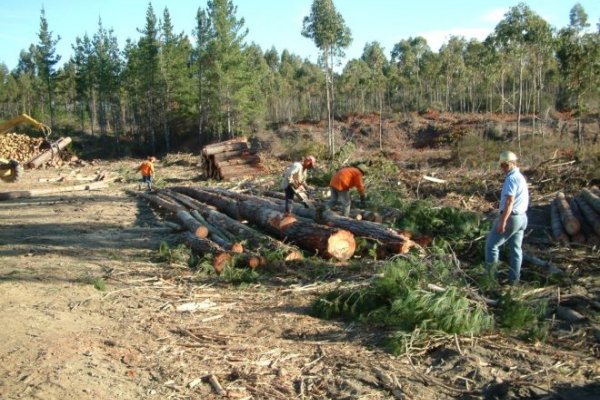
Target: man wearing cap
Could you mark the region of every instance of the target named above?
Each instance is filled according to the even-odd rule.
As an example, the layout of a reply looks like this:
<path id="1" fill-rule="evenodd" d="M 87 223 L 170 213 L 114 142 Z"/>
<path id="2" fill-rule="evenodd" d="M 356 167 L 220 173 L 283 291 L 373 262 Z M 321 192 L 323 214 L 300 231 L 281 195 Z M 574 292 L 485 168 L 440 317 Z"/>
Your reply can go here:
<path id="1" fill-rule="evenodd" d="M 522 259 L 522 242 L 528 221 L 526 213 L 529 205 L 529 195 L 527 183 L 516 164 L 517 157 L 513 152 L 503 151 L 499 157 L 500 167 L 505 174 L 505 179 L 502 189 L 499 209 L 501 214 L 495 221 L 486 241 L 485 256 L 486 271 L 490 273 L 499 260 L 499 249 L 506 242 L 509 250 L 509 271 L 508 280 L 511 285 L 519 282 Z"/>
<path id="2" fill-rule="evenodd" d="M 334 174 L 330 182 L 330 187 L 331 197 L 326 206 L 329 209 L 339 202 L 342 204 L 344 216 L 348 217 L 350 212 L 351 202 L 349 191 L 351 188 L 356 187 L 362 203 L 364 204 L 365 198 L 365 189 L 363 179 L 363 175 L 365 175 L 368 169 L 365 164 L 359 164 L 354 167 L 344 167 Z"/>
<path id="3" fill-rule="evenodd" d="M 152 191 L 152 182 L 155 171 L 154 168 L 154 163 L 157 159 L 153 156 L 148 156 L 147 160 L 143 161 L 137 169 L 141 172 L 142 178 L 142 183 L 146 183 L 148 191 Z"/>
<path id="4" fill-rule="evenodd" d="M 282 184 L 282 189 L 284 189 L 285 195 L 285 211 L 288 215 L 292 206 L 294 196 L 297 191 L 302 191 L 306 189 L 306 181 L 308 170 L 314 168 L 316 165 L 316 158 L 310 155 L 305 157 L 302 162 L 295 162 L 288 167 L 283 175 Z"/>

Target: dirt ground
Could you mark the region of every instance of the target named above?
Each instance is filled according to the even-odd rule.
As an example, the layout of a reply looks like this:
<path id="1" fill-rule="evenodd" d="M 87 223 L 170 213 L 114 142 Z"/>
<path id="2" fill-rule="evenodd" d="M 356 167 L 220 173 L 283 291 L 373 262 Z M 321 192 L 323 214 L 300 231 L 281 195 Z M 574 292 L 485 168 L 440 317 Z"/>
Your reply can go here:
<path id="1" fill-rule="evenodd" d="M 593 327 L 587 323 L 577 326 L 557 322 L 547 343 L 531 343 L 498 334 L 479 337 L 440 336 L 400 357 L 391 356 L 381 344 L 385 333 L 367 326 L 312 318 L 308 312 L 311 301 L 319 294 L 343 284 L 368 284 L 374 271 L 346 272 L 337 267 L 313 280 L 300 273 L 275 274 L 257 284 L 237 286 L 214 277 L 201 277 L 186 266 L 163 262 L 156 251 L 163 240 L 173 245 L 181 242 L 179 235 L 163 224 L 163 217 L 125 190 L 136 190 L 138 184 L 126 179 L 102 190 L 74 192 L 0 201 L 0 333 L 0 398 L 5 399 L 332 399 L 499 399 L 506 398 L 590 400 L 600 398 L 600 365 Z M 121 175 L 138 165 L 132 160 L 112 163 L 100 162 L 83 167 L 27 171 L 24 180 L 9 189 L 54 187 L 74 183 L 64 182 L 44 183 L 39 180 L 61 176 L 92 176 L 105 169 Z M 192 182 L 198 175 L 197 166 L 175 163 L 167 168 L 156 166 L 166 182 Z M 598 256 L 585 252 L 582 258 Z M 597 289 L 597 280 L 588 283 Z"/>

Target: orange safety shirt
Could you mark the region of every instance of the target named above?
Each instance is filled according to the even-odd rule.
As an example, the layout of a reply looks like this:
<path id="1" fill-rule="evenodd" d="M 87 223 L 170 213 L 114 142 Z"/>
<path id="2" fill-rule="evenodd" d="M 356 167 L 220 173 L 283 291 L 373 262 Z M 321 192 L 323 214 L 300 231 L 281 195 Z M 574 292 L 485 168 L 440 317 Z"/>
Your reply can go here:
<path id="1" fill-rule="evenodd" d="M 152 162 L 148 161 L 143 161 L 139 167 L 139 169 L 141 172 L 142 176 L 152 176 L 154 173 L 154 167 Z"/>
<path id="2" fill-rule="evenodd" d="M 332 178 L 329 186 L 339 191 L 346 191 L 352 188 L 352 187 L 356 187 L 358 191 L 362 196 L 365 190 L 362 176 L 363 176 L 362 172 L 358 169 L 354 167 L 346 167 L 339 170 Z"/>

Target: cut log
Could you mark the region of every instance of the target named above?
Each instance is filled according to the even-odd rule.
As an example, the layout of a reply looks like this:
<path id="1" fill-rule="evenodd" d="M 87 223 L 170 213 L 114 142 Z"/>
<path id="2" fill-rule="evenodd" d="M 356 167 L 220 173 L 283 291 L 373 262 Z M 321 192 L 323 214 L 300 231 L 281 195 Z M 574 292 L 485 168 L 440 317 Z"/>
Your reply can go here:
<path id="1" fill-rule="evenodd" d="M 228 161 L 232 159 L 254 156 L 258 153 L 256 150 L 247 148 L 249 149 L 244 149 L 228 151 L 223 152 L 210 155 L 210 159 L 217 163 Z"/>
<path id="2" fill-rule="evenodd" d="M 156 194 L 151 194 L 143 192 L 139 192 L 129 191 L 128 193 L 134 194 L 147 200 L 154 205 L 158 207 L 168 211 L 174 214 L 181 210 L 185 209 L 180 205 L 168 200 L 161 197 Z"/>
<path id="3" fill-rule="evenodd" d="M 584 217 L 580 209 L 577 201 L 575 197 L 569 200 L 569 205 L 574 216 L 580 223 L 581 228 L 580 231 L 586 238 L 594 234 L 594 233 L 592 228 Z"/>
<path id="4" fill-rule="evenodd" d="M 585 199 L 588 204 L 593 208 L 596 213 L 600 213 L 600 197 L 593 192 L 588 189 L 584 188 L 581 192 L 582 195 Z"/>
<path id="5" fill-rule="evenodd" d="M 206 146 L 202 150 L 202 154 L 207 157 L 215 154 L 230 151 L 234 151 L 245 150 L 249 148 L 247 140 L 245 137 L 238 138 Z"/>
<path id="6" fill-rule="evenodd" d="M 29 161 L 26 165 L 30 168 L 37 168 L 46 162 L 50 160 L 59 154 L 59 152 L 69 145 L 72 141 L 70 137 L 66 137 L 64 138 L 60 138 L 57 142 L 52 143 L 51 148 L 38 155 Z"/>
<path id="7" fill-rule="evenodd" d="M 209 232 L 208 228 L 195 219 L 191 214 L 178 204 L 155 194 L 149 194 L 141 192 L 137 194 L 150 202 L 157 207 L 164 209 L 174 214 L 183 226 L 197 238 L 206 238 Z"/>
<path id="8" fill-rule="evenodd" d="M 600 236 L 600 217 L 588 203 L 583 197 L 577 197 L 576 200 L 579 209 L 587 222 L 591 227 L 596 234 Z"/>
<path id="9" fill-rule="evenodd" d="M 568 242 L 569 238 L 563 228 L 560 214 L 559 209 L 558 200 L 556 197 L 551 203 L 551 225 L 552 235 L 555 241 L 560 242 L 558 243 L 564 244 Z"/>
<path id="10" fill-rule="evenodd" d="M 255 165 L 260 164 L 261 160 L 259 156 L 255 155 L 241 155 L 240 157 L 234 158 L 229 159 L 224 161 L 218 161 L 218 165 L 220 169 L 227 167 L 235 166 L 240 165 Z"/>
<path id="11" fill-rule="evenodd" d="M 198 188 L 190 189 L 185 193 L 199 200 L 214 205 L 220 210 L 228 213 L 224 210 L 234 208 L 230 205 L 225 205 L 229 201 L 237 204 L 237 214 L 263 229 L 279 239 L 287 240 L 302 248 L 327 259 L 332 258 L 340 260 L 347 260 L 353 255 L 356 248 L 356 244 L 352 233 L 344 230 L 322 226 L 312 222 L 300 220 L 293 216 L 289 216 L 279 211 L 273 209 L 273 204 L 261 199 L 251 199 L 237 200 Z M 179 192 L 179 187 L 173 189 Z"/>
<path id="12" fill-rule="evenodd" d="M 108 187 L 108 183 L 104 182 L 91 182 L 93 183 L 71 186 L 56 187 L 41 189 L 37 189 L 18 191 L 0 192 L 0 200 L 7 200 L 21 198 L 29 198 L 38 196 L 42 195 L 53 194 L 76 191 L 97 190 Z"/>
<path id="13" fill-rule="evenodd" d="M 248 268 L 253 269 L 265 265 L 265 260 L 262 256 L 246 253 L 237 253 L 223 249 L 222 247 L 210 240 L 205 238 L 197 238 L 190 232 L 186 232 L 184 235 L 186 245 L 196 252 L 203 256 L 210 254 L 213 255 L 213 260 L 212 264 L 217 274 L 221 274 L 228 265 L 232 267 L 241 268 Z"/>
<path id="14" fill-rule="evenodd" d="M 238 240 L 242 240 L 246 242 L 246 246 L 256 251 L 260 251 L 264 248 L 273 251 L 282 252 L 284 260 L 295 260 L 303 258 L 302 253 L 296 248 L 283 243 L 263 234 L 236 220 L 185 194 L 188 189 L 191 194 L 193 189 L 181 187 L 178 192 L 168 191 L 173 197 L 191 209 L 193 209 L 192 213 L 196 212 L 201 214 L 211 226 L 217 226 L 223 231 L 233 236 Z"/>
<path id="15" fill-rule="evenodd" d="M 560 192 L 556 196 L 558 209 L 560 214 L 562 225 L 567 233 L 572 236 L 577 234 L 580 230 L 580 222 L 575 217 L 572 212 L 564 193 Z"/>
<path id="16" fill-rule="evenodd" d="M 302 217 L 321 222 L 331 227 L 349 231 L 357 236 L 369 238 L 380 242 L 380 248 L 384 249 L 387 254 L 402 254 L 407 252 L 416 245 L 412 240 L 378 223 L 367 221 L 360 221 L 338 215 L 330 211 L 324 211 L 318 216 L 315 209 L 305 207 L 294 203 L 293 212 Z M 237 193 L 219 188 L 205 188 L 205 190 L 237 199 L 241 201 L 246 200 L 268 202 L 264 206 L 276 209 L 283 210 L 284 205 L 284 201 L 273 198 L 267 199 L 245 194 Z"/>

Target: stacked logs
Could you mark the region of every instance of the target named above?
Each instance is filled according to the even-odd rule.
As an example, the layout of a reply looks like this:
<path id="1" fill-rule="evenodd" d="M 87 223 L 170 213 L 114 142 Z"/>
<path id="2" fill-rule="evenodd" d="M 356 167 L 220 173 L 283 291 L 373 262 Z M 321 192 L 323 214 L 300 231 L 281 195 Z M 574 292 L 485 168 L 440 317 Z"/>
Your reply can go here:
<path id="1" fill-rule="evenodd" d="M 15 133 L 8 133 L 0 136 L 0 158 L 9 159 L 13 159 L 22 163 L 29 160 L 39 153 L 41 145 L 43 144 L 43 138 L 33 138 L 26 135 Z"/>
<path id="2" fill-rule="evenodd" d="M 568 243 L 585 244 L 593 246 L 600 246 L 600 191 L 596 188 L 588 189 L 584 187 L 579 194 L 568 200 L 562 192 L 557 194 L 556 198 L 551 202 L 551 218 L 552 236 L 558 242 L 564 244 Z"/>
<path id="3" fill-rule="evenodd" d="M 202 150 L 200 163 L 206 178 L 227 181 L 235 179 L 257 176 L 264 173 L 265 169 L 257 152 L 249 147 L 249 143 L 245 137 L 241 137 L 205 146 Z"/>
<path id="4" fill-rule="evenodd" d="M 69 153 L 66 148 L 71 142 L 71 137 L 61 138 L 55 142 L 49 145 L 45 142 L 43 138 L 33 138 L 26 135 L 14 133 L 0 134 L 0 158 L 9 159 L 13 159 L 24 164 L 30 168 L 37 168 L 43 165 L 51 164 L 56 165 L 61 165 L 67 162 L 76 161 L 77 157 Z"/>

